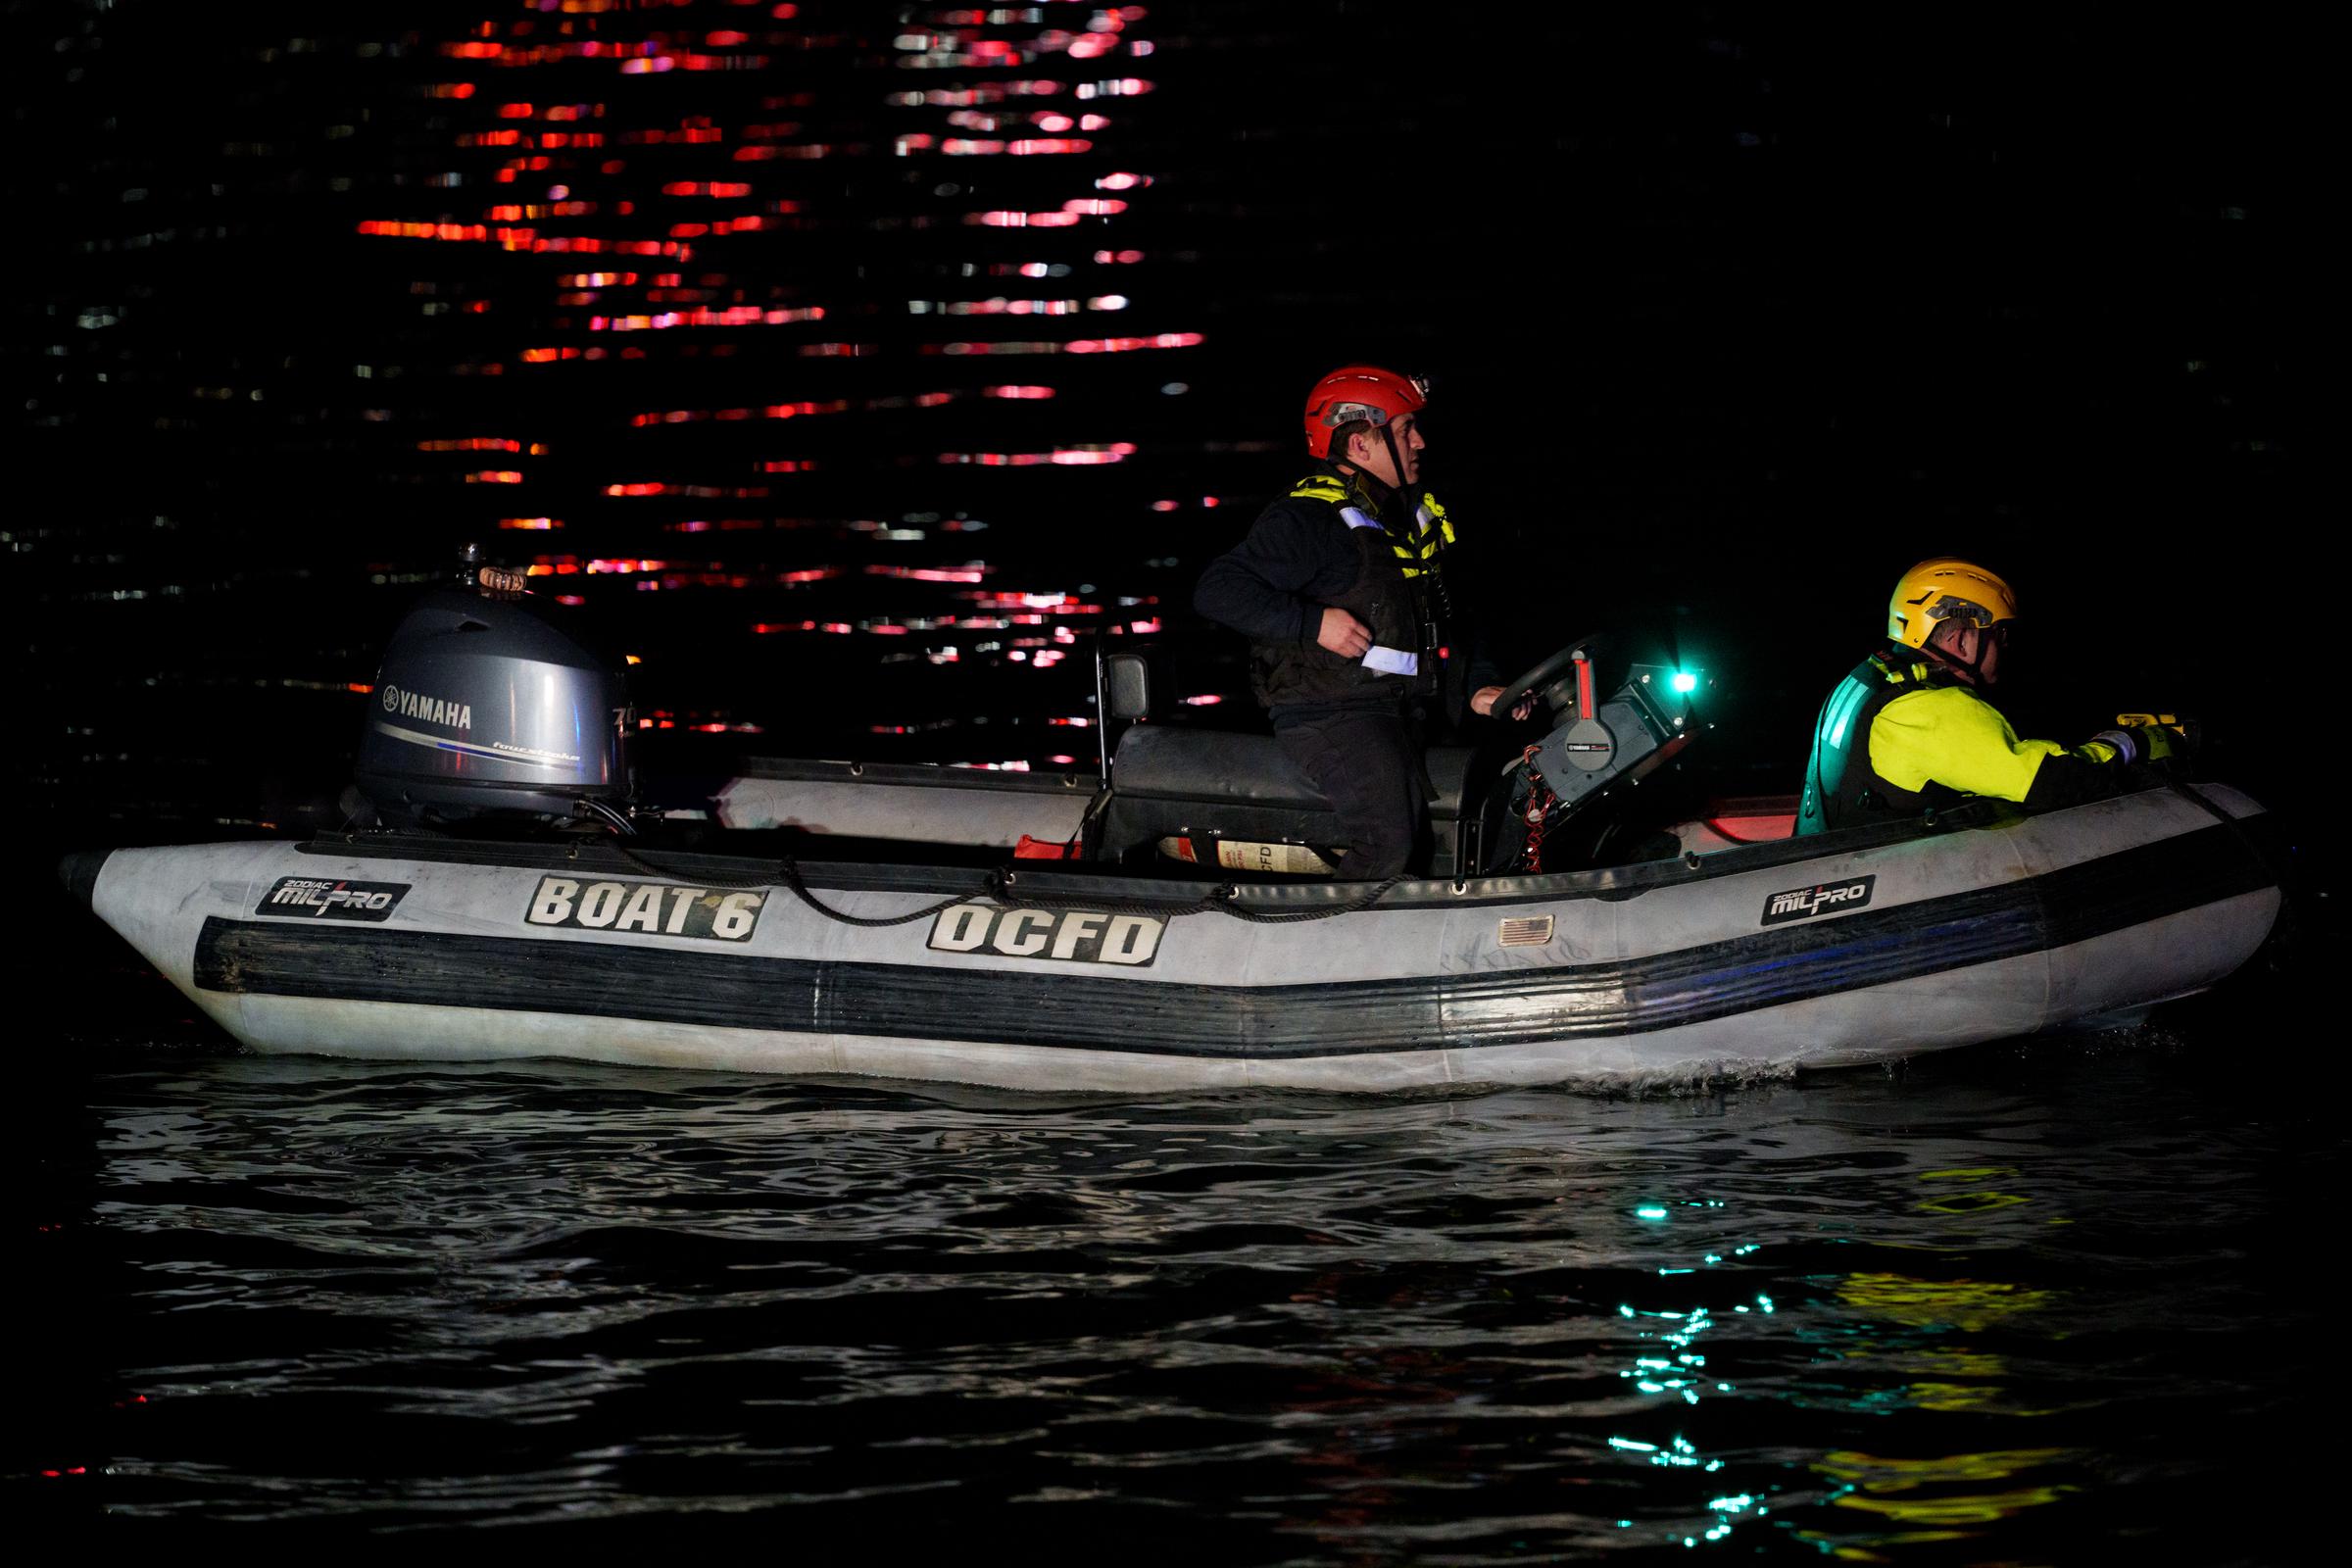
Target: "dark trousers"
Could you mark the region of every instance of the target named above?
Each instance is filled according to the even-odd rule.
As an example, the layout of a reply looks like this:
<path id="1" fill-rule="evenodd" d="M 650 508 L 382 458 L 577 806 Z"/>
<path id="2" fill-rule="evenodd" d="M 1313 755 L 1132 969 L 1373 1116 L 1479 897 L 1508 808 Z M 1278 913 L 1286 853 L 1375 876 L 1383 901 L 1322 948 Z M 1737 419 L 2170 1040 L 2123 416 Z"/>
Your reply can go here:
<path id="1" fill-rule="evenodd" d="M 1348 880 L 1384 880 L 1405 871 L 1420 838 L 1425 818 L 1425 772 L 1420 744 L 1407 720 L 1394 712 L 1373 711 L 1279 721 L 1274 732 L 1285 754 L 1330 802 L 1338 817 L 1337 834 L 1348 851 L 1340 862 L 1338 875 Z"/>

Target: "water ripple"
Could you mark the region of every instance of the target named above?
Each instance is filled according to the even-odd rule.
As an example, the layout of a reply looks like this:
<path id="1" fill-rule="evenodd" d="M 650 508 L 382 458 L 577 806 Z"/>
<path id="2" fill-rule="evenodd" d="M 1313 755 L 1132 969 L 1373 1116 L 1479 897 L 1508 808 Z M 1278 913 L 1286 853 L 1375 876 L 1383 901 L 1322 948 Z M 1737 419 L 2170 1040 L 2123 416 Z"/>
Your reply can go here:
<path id="1" fill-rule="evenodd" d="M 1935 1065 L 1668 1098 L 1530 1093 L 1373 1100 L 1239 1094 L 1142 1103 L 535 1064 L 478 1069 L 227 1057 L 124 1061 L 91 1075 L 46 1195 L 62 1309 L 92 1324 L 41 1381 L 33 1471 L 84 1469 L 83 1493 L 126 1519 L 327 1520 L 378 1530 L 593 1520 L 611 1528 L 814 1507 L 835 1527 L 956 1532 L 1008 1507 L 1071 1533 L 1144 1527 L 1146 1542 L 1249 1560 L 1472 1561 L 1685 1545 L 1925 1556 L 2045 1552 L 2125 1520 L 2175 1513 L 2183 1480 L 2219 1485 L 2232 1460 L 2183 1461 L 2203 1423 L 2291 1409 L 2298 1384 L 2278 1359 L 2239 1355 L 2248 1334 L 2289 1335 L 2317 1312 L 2266 1289 L 2285 1269 L 2269 1212 L 2279 1162 L 2338 1170 L 2340 1151 L 2242 1102 L 2226 1136 L 2211 1136 L 2211 1092 L 2175 1053 L 1967 1053 Z"/>

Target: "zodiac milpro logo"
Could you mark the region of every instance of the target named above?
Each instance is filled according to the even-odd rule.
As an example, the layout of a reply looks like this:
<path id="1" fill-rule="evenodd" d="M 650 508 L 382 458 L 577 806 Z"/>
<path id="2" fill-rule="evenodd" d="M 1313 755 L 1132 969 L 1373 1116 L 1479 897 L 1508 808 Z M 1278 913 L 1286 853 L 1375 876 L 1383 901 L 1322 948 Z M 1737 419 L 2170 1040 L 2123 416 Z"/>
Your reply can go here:
<path id="1" fill-rule="evenodd" d="M 935 919 L 927 946 L 935 951 L 1002 954 L 1007 956 L 1142 966 L 1152 964 L 1166 922 L 1154 917 L 1074 909 L 999 908 L 975 904 L 958 904 L 942 910 Z"/>
<path id="2" fill-rule="evenodd" d="M 526 924 L 666 935 L 737 943 L 750 940 L 768 895 L 764 892 L 717 890 L 692 886 L 612 880 L 592 881 L 543 876 L 526 911 Z"/>
<path id="3" fill-rule="evenodd" d="M 385 882 L 363 882 L 331 878 L 281 878 L 273 884 L 257 905 L 257 914 L 377 922 L 385 921 L 411 885 Z"/>
<path id="4" fill-rule="evenodd" d="M 1856 878 L 1819 883 L 1808 887 L 1771 894 L 1760 922 L 1767 925 L 1826 913 L 1838 913 L 1859 908 L 1870 904 L 1875 884 L 1875 874 Z"/>

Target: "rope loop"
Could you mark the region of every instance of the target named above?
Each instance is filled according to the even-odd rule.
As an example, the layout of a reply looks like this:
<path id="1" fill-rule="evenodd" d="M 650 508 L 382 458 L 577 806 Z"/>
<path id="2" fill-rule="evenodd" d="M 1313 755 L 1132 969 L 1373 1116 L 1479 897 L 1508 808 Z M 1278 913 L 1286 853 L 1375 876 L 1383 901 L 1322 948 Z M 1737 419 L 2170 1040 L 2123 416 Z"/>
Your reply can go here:
<path id="1" fill-rule="evenodd" d="M 807 906 L 830 919 L 853 926 L 876 928 L 907 924 L 941 912 L 965 900 L 964 895 L 953 895 L 939 902 L 903 915 L 883 917 L 857 916 L 823 904 L 808 889 L 793 858 L 778 858 L 773 873 L 737 874 L 705 870 L 693 879 L 717 886 L 747 887 L 772 887 L 780 882 Z M 664 866 L 620 842 L 609 846 L 630 864 L 647 873 L 666 877 L 680 877 L 684 874 Z"/>
<path id="2" fill-rule="evenodd" d="M 1343 904 L 1327 907 L 1280 913 L 1270 913 L 1246 907 L 1234 901 L 1240 889 L 1232 885 L 1224 885 L 1213 891 L 1203 902 L 1234 917 L 1257 924 L 1287 924 L 1326 919 L 1366 910 L 1405 878 L 1401 873 L 1368 886 L 1363 894 Z"/>
<path id="3" fill-rule="evenodd" d="M 1367 909 L 1405 878 L 1400 874 L 1367 886 L 1362 894 L 1336 906 L 1278 913 L 1250 908 L 1239 902 L 1239 884 L 1217 884 L 1190 903 L 1175 905 L 1152 901 L 1062 896 L 1037 897 L 1016 890 L 1017 873 L 1007 865 L 990 871 L 986 890 L 976 894 L 955 894 L 902 915 L 859 917 L 823 903 L 808 888 L 795 861 L 789 857 L 776 859 L 773 871 L 739 874 L 704 870 L 694 879 L 716 886 L 770 887 L 780 884 L 810 909 L 835 922 L 861 928 L 888 928 L 929 918 L 974 898 L 987 898 L 1005 907 L 1082 907 L 1089 910 L 1170 919 L 1212 910 L 1256 924 L 1287 924 L 1326 919 Z M 650 874 L 674 878 L 682 875 L 620 842 L 608 846 L 630 864 Z"/>

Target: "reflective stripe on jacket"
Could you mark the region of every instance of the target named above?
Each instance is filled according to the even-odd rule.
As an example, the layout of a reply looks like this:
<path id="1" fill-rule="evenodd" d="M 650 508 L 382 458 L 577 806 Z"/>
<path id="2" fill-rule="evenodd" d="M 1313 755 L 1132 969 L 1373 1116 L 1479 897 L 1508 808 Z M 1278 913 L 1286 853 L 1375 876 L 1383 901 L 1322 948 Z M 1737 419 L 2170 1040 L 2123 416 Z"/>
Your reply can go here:
<path id="1" fill-rule="evenodd" d="M 1298 643 L 1258 641 L 1252 645 L 1252 684 L 1259 701 L 1267 707 L 1377 706 L 1440 691 L 1439 653 L 1448 601 L 1443 578 L 1444 552 L 1455 542 L 1455 532 L 1442 505 L 1424 491 L 1408 523 L 1396 527 L 1378 514 L 1368 495 L 1335 471 L 1310 473 L 1274 507 L 1314 505 L 1346 531 L 1359 563 L 1351 583 L 1322 603 L 1347 611 L 1369 628 L 1374 647 L 1357 661 L 1323 649 L 1311 636 Z M 1407 493 L 1391 492 L 1386 511 L 1399 514 Z"/>
<path id="2" fill-rule="evenodd" d="M 2038 811 L 2167 785 L 2169 769 L 2122 760 L 2114 746 L 2095 740 L 2071 750 L 2049 741 L 2020 738 L 2000 710 L 1931 660 L 1906 649 L 1892 648 L 1860 663 L 1830 696 L 1818 721 L 1795 830 L 1798 836 L 1907 816 L 1969 797 L 2007 800 Z"/>
<path id="3" fill-rule="evenodd" d="M 1998 710 L 1936 664 L 1905 650 L 1873 656 L 1848 674 L 1825 704 L 1818 721 L 1795 830 L 1798 836 L 1917 814 L 1930 808 L 1973 796 L 2026 802 L 2046 760 L 2065 751 L 2054 742 L 2021 739 Z"/>

